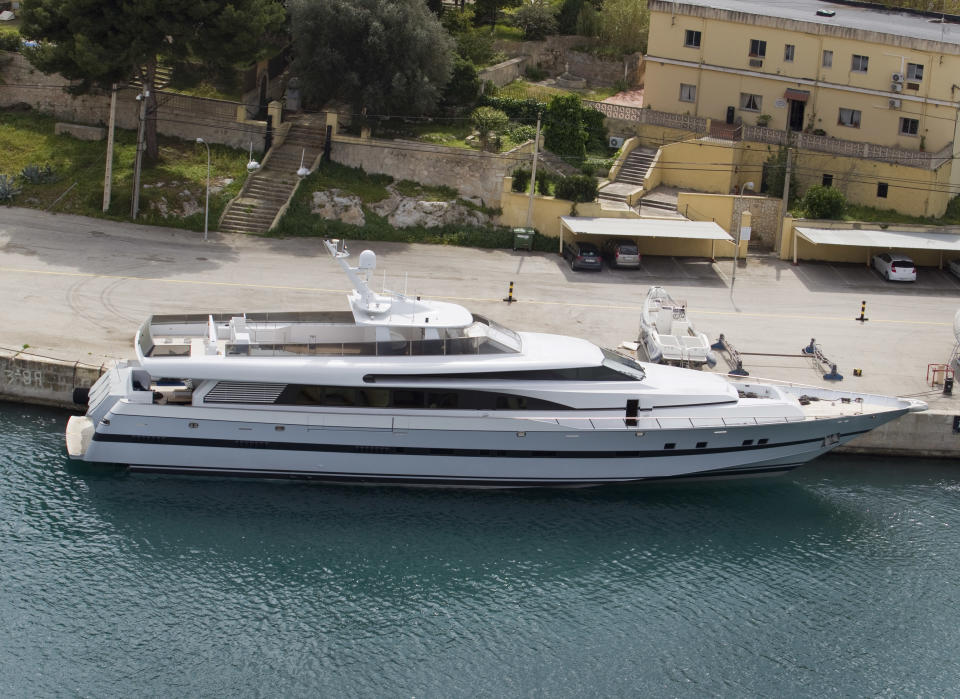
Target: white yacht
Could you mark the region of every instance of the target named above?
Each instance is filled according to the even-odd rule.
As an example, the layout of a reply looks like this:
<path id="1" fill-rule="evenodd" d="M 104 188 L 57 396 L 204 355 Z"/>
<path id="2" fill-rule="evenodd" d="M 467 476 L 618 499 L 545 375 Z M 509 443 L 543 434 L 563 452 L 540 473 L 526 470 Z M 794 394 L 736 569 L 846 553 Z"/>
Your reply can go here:
<path id="1" fill-rule="evenodd" d="M 348 312 L 219 314 L 151 317 L 139 328 L 135 343 L 136 359 L 119 363 L 76 399 L 87 404 L 86 415 L 70 417 L 66 437 L 68 453 L 77 460 L 126 464 L 132 469 L 165 472 L 314 478 L 322 480 L 470 486 L 578 486 L 685 477 L 751 474 L 786 471 L 907 412 L 927 408 L 921 401 L 843 392 L 829 389 L 728 381 L 724 376 L 635 361 L 575 337 L 512 331 L 456 305 L 371 290 L 368 283 L 376 255 L 364 250 L 355 269 L 348 266 L 343 245 L 324 241 L 353 283 Z"/>

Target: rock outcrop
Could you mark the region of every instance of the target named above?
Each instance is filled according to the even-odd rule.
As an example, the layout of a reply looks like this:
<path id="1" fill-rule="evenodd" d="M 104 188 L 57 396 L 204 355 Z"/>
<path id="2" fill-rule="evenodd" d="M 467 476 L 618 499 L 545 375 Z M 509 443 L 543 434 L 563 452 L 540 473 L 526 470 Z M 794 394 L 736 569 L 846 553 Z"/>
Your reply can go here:
<path id="1" fill-rule="evenodd" d="M 386 218 L 395 229 L 418 226 L 429 228 L 455 224 L 478 226 L 488 225 L 491 221 L 489 216 L 458 201 L 427 201 L 400 195 L 392 185 L 387 188 L 390 195 L 386 198 L 369 206 L 370 211 Z M 314 192 L 311 212 L 326 219 L 334 219 L 356 225 L 364 225 L 365 218 L 360 198 L 337 189 Z"/>

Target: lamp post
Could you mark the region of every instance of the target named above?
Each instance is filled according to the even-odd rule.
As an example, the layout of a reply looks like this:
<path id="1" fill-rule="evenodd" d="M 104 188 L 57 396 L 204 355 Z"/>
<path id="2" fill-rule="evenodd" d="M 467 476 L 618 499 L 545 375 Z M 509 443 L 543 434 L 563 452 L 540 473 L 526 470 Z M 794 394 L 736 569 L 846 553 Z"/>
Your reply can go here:
<path id="1" fill-rule="evenodd" d="M 737 208 L 741 209 L 739 225 L 737 231 L 734 252 L 731 285 L 731 296 L 733 292 L 733 286 L 735 282 L 736 273 L 738 258 L 739 247 L 743 230 L 743 219 L 744 213 L 742 210 L 742 200 L 744 191 L 748 189 L 754 190 L 754 182 L 748 180 L 741 188 L 739 196 L 737 201 L 739 205 Z"/>
<path id="2" fill-rule="evenodd" d="M 207 170 L 206 189 L 204 225 L 204 233 L 203 240 L 208 241 L 208 227 L 209 205 L 210 181 L 210 167 L 211 163 L 210 156 L 210 148 L 208 143 L 202 138 L 198 137 L 195 142 L 205 144 L 207 151 Z"/>

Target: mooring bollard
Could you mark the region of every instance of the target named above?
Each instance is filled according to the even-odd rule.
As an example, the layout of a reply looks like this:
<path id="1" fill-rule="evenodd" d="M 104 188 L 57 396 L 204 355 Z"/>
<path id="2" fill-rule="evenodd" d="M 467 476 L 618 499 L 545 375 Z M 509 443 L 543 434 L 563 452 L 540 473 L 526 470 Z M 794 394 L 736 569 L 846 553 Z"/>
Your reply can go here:
<path id="1" fill-rule="evenodd" d="M 512 303 L 516 301 L 513 296 L 514 285 L 514 281 L 510 281 L 509 284 L 508 296 L 502 300 L 508 303 Z"/>
<path id="2" fill-rule="evenodd" d="M 866 302 L 864 299 L 861 304 L 860 316 L 855 318 L 855 320 L 861 322 L 865 322 L 869 320 L 869 319 L 865 317 L 865 310 Z"/>

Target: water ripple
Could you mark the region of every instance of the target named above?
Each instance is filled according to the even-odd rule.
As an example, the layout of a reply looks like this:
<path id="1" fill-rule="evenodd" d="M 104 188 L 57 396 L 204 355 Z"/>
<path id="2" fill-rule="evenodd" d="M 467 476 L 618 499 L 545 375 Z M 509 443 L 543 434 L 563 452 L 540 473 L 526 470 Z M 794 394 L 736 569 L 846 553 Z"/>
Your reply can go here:
<path id="1" fill-rule="evenodd" d="M 950 695 L 956 690 L 960 596 L 958 585 L 960 475 L 952 464 L 830 458 L 786 478 L 574 491 L 482 492 L 355 487 L 128 475 L 117 469 L 70 464 L 62 455 L 63 414 L 2 405 L 0 427 L 8 448 L 0 456 L 0 690 L 4 696 L 171 694 L 208 695 L 316 694 L 440 696 L 563 695 Z"/>

